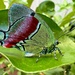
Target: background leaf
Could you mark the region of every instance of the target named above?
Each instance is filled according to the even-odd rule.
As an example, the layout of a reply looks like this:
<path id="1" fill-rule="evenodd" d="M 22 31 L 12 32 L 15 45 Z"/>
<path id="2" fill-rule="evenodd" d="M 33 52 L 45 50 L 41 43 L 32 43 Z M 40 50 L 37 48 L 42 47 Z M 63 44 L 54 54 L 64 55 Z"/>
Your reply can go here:
<path id="1" fill-rule="evenodd" d="M 54 11 L 55 5 L 52 1 L 43 1 L 43 2 L 39 4 L 40 5 L 36 8 L 36 12 L 43 14 L 44 14 L 50 17 L 54 15 Z"/>
<path id="2" fill-rule="evenodd" d="M 4 0 L 0 0 L 0 10 L 6 9 L 5 8 Z"/>
<path id="3" fill-rule="evenodd" d="M 27 5 L 29 8 L 34 0 L 27 0 L 27 4 L 28 3 Z"/>
<path id="4" fill-rule="evenodd" d="M 8 10 L 0 10 L 0 29 L 6 30 L 8 25 Z"/>
<path id="5" fill-rule="evenodd" d="M 75 19 L 74 15 L 75 17 L 75 11 L 73 11 L 71 12 L 66 16 L 64 17 L 60 25 L 60 26 L 64 26 L 68 23 L 69 23 L 73 20 Z"/>
<path id="6" fill-rule="evenodd" d="M 29 7 L 30 7 L 33 1 L 34 0 L 9 0 L 9 9 L 11 5 L 15 3 L 18 3 L 23 4 Z"/>

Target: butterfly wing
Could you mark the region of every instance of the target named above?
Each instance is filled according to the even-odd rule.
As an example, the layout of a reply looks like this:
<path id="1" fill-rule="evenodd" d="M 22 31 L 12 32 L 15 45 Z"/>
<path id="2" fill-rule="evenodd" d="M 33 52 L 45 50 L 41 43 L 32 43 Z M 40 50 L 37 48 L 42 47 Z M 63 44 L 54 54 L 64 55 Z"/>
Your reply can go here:
<path id="1" fill-rule="evenodd" d="M 37 33 L 33 36 L 31 40 L 26 40 L 25 49 L 26 49 L 26 53 L 31 53 L 36 54 L 42 51 L 44 47 L 50 47 L 51 45 L 54 41 L 54 37 L 49 27 L 47 26 L 49 25 L 43 24 L 45 25 L 42 24 L 39 29 Z M 27 54 L 26 55 L 27 57 Z"/>
<path id="2" fill-rule="evenodd" d="M 54 43 L 54 37 L 52 32 L 50 28 L 47 24 L 43 23 L 42 24 L 39 29 L 37 33 L 33 36 L 31 40 L 25 40 L 26 43 L 23 45 L 25 45 L 25 49 L 26 51 L 24 52 L 28 53 L 27 52 L 36 54 L 37 53 L 38 53 L 43 50 L 43 47 L 48 47 L 52 44 Z M 25 19 L 25 16 L 29 16 L 32 12 L 35 12 L 29 8 L 26 7 L 26 6 L 19 4 L 13 4 L 9 11 L 9 21 L 11 26 L 14 22 L 16 23 L 14 25 L 14 26 L 12 26 L 18 28 L 16 26 L 18 26 L 19 22 L 20 22 L 18 19 L 24 16 Z M 14 29 L 13 31 L 11 28 L 12 31 L 9 32 L 12 32 L 16 30 L 15 29 L 16 28 L 13 28 Z M 19 21 L 16 22 L 15 21 L 17 20 Z M 22 22 L 22 21 L 21 20 L 21 22 Z"/>
<path id="3" fill-rule="evenodd" d="M 23 16 L 28 16 L 33 12 L 35 12 L 33 10 L 27 7 L 22 4 L 15 4 L 17 3 L 13 4 L 10 8 L 9 13 L 9 24 L 12 25 L 15 21 Z"/>

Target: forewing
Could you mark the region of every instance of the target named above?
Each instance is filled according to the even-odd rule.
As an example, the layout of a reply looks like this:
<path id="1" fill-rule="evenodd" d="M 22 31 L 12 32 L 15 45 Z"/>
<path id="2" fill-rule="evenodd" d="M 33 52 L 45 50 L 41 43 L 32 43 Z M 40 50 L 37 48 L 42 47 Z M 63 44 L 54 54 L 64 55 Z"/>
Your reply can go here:
<path id="1" fill-rule="evenodd" d="M 15 21 L 23 16 L 28 16 L 33 12 L 35 12 L 33 10 L 21 4 L 14 4 L 10 7 L 9 12 L 9 16 L 8 14 L 9 18 L 9 22 L 11 26 Z"/>
<path id="2" fill-rule="evenodd" d="M 21 25 L 21 24 L 25 19 L 25 17 L 24 17 L 20 18 L 20 19 L 15 21 L 13 24 L 9 29 L 8 35 L 13 34 L 14 34 Z M 18 33 L 18 35 L 19 35 L 19 34 Z"/>

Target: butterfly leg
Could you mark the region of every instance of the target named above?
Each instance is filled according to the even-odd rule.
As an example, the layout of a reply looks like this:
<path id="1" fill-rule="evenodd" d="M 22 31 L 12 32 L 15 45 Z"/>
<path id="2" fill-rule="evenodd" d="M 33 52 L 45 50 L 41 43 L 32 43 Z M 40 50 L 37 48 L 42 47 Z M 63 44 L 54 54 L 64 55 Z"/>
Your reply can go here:
<path id="1" fill-rule="evenodd" d="M 50 53 L 54 52 L 54 58 L 57 59 L 56 54 L 56 50 L 60 48 L 56 47 L 55 46 L 55 45 L 50 46 L 53 47 L 49 49 L 48 53 Z"/>
<path id="2" fill-rule="evenodd" d="M 56 52 L 56 48 L 54 51 L 54 57 L 57 61 Z"/>
<path id="3" fill-rule="evenodd" d="M 38 62 L 40 57 L 41 57 L 42 54 L 40 52 L 39 55 L 37 59 L 36 60 L 36 64 Z"/>
<path id="4" fill-rule="evenodd" d="M 37 62 L 38 62 L 40 57 L 42 56 L 40 55 L 47 54 L 48 50 L 45 46 L 41 52 L 40 52 L 38 57 L 36 61 Z"/>
<path id="5" fill-rule="evenodd" d="M 53 49 L 54 53 L 54 58 L 57 59 L 56 55 L 56 51 L 57 49 L 59 53 L 63 56 L 63 55 L 59 48 L 57 47 L 56 47 Z"/>
<path id="6" fill-rule="evenodd" d="M 57 49 L 59 53 L 63 56 L 62 52 L 61 51 L 58 47 L 54 47 L 56 48 L 56 51 Z"/>

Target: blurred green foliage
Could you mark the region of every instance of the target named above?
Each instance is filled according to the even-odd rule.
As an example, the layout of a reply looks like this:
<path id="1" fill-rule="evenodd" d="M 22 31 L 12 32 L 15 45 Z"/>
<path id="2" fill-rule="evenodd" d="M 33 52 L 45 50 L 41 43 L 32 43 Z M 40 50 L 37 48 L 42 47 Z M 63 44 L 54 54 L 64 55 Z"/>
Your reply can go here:
<path id="1" fill-rule="evenodd" d="M 47 16 L 52 17 L 54 15 L 55 9 L 54 11 L 55 5 L 52 1 L 45 1 L 41 3 L 40 3 L 38 7 L 36 8 L 36 12 L 47 15 Z"/>
<path id="2" fill-rule="evenodd" d="M 4 0 L 0 0 L 0 10 L 6 9 L 5 8 Z"/>
<path id="3" fill-rule="evenodd" d="M 34 0 L 8 0 L 9 4 L 8 3 L 10 9 L 10 6 L 14 3 L 20 3 L 25 5 L 29 7 L 30 7 L 33 1 Z"/>

